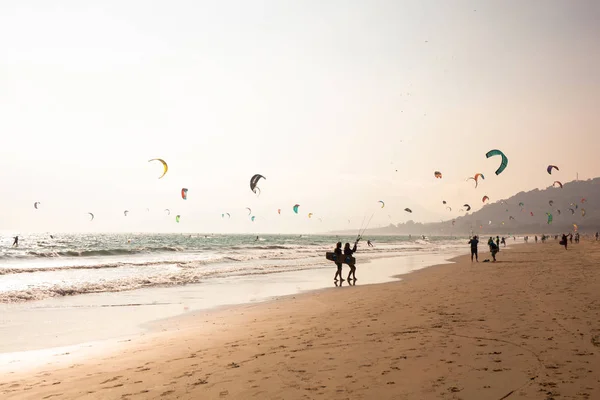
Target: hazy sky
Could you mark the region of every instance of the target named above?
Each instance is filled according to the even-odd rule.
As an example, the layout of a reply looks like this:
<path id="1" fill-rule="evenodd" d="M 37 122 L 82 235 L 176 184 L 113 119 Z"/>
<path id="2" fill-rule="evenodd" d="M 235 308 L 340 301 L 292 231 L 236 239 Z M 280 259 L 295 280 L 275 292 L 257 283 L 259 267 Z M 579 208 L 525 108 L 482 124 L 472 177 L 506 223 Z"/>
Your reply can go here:
<path id="1" fill-rule="evenodd" d="M 0 231 L 313 232 L 358 227 L 365 216 L 376 212 L 370 227 L 411 220 L 427 222 L 456 217 L 461 204 L 468 203 L 479 209 L 483 194 L 495 201 L 521 191 L 550 186 L 555 179 L 566 181 L 600 176 L 600 1 L 402 1 L 348 0 L 326 1 L 105 1 L 101 2 L 12 0 L 0 2 L 0 168 L 1 174 Z M 509 157 L 509 166 L 499 177 L 493 174 L 500 160 L 484 158 L 486 151 L 498 147 Z M 249 179 L 255 172 L 265 175 L 259 198 L 249 190 Z M 147 161 L 158 156 L 169 162 L 169 173 L 160 181 L 161 166 Z M 464 179 L 479 172 L 486 176 L 477 189 Z M 557 164 L 561 170 L 548 176 L 546 165 Z M 252 224 L 244 207 L 251 207 L 257 220 Z M 189 188 L 188 201 L 180 199 L 181 187 Z M 442 199 L 454 206 L 452 214 L 445 211 Z M 300 215 L 291 214 L 294 203 L 300 203 Z M 443 172 L 443 180 L 434 179 L 434 170 Z M 35 201 L 42 202 L 39 211 L 32 208 Z M 230 220 L 220 218 L 227 211 L 233 216 Z M 379 209 L 378 200 L 385 200 L 386 208 Z M 97 216 L 89 223 L 88 210 Z M 173 220 L 180 213 L 180 225 Z"/>

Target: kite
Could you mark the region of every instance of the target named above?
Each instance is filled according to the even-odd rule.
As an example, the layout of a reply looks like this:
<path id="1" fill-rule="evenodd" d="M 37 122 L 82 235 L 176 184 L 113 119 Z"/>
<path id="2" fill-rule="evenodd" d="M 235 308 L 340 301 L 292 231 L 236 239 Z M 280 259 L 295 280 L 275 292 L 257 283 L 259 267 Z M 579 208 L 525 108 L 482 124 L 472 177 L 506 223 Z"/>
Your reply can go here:
<path id="1" fill-rule="evenodd" d="M 575 224 L 573 224 L 574 230 L 576 233 L 578 229 L 578 226 Z"/>
<path id="2" fill-rule="evenodd" d="M 488 224 L 489 225 L 493 224 L 492 223 L 491 219 Z"/>
<path id="3" fill-rule="evenodd" d="M 168 209 L 163 210 L 169 214 L 166 215 L 170 215 L 170 210 Z"/>
<path id="4" fill-rule="evenodd" d="M 385 207 L 385 203 L 381 200 L 378 202 L 382 204 L 381 208 L 384 208 Z"/>
<path id="5" fill-rule="evenodd" d="M 550 200 L 549 203 L 550 206 L 552 207 L 554 203 L 553 200 Z"/>
<path id="6" fill-rule="evenodd" d="M 168 166 L 166 162 L 162 159 L 158 159 L 152 159 L 147 162 L 157 161 L 161 162 L 163 165 L 163 174 L 157 179 L 161 179 L 163 177 L 164 177 L 168 170 Z"/>
<path id="7" fill-rule="evenodd" d="M 127 217 L 127 216 L 129 212 L 130 211 L 126 210 L 124 212 L 124 216 Z"/>
<path id="8" fill-rule="evenodd" d="M 516 219 L 512 216 L 509 216 L 509 220 L 514 220 Z"/>
<path id="9" fill-rule="evenodd" d="M 187 200 L 187 195 L 188 189 L 186 188 L 182 188 L 181 191 L 181 195 L 183 200 Z"/>
<path id="10" fill-rule="evenodd" d="M 561 189 L 563 188 L 563 184 L 561 182 L 557 181 L 556 180 L 553 184 L 553 186 L 556 186 L 558 183 L 558 187 L 559 185 Z"/>
<path id="11" fill-rule="evenodd" d="M 249 211 L 248 214 L 249 215 L 251 215 L 251 209 L 248 207 L 245 208 Z"/>
<path id="12" fill-rule="evenodd" d="M 557 210 L 559 216 L 560 214 L 561 216 L 561 211 L 559 210 Z"/>
<path id="13" fill-rule="evenodd" d="M 444 205 L 447 204 L 447 203 L 444 199 L 442 202 Z"/>
<path id="14" fill-rule="evenodd" d="M 254 222 L 255 218 L 255 216 L 252 216 L 251 219 L 252 222 Z"/>
<path id="15" fill-rule="evenodd" d="M 484 175 L 480 173 L 476 173 L 474 177 L 467 178 L 467 182 L 469 180 L 474 180 L 476 184 L 475 188 L 479 187 L 478 186 L 478 180 L 480 176 L 483 179 L 485 179 Z"/>
<path id="16" fill-rule="evenodd" d="M 442 173 L 439 171 L 435 171 L 434 174 L 435 178 L 441 179 L 442 177 Z"/>
<path id="17" fill-rule="evenodd" d="M 523 202 L 519 202 L 519 206 L 522 207 L 524 207 L 524 203 Z"/>
<path id="18" fill-rule="evenodd" d="M 581 214 L 583 218 L 586 214 L 586 210 L 582 208 L 581 210 Z"/>
<path id="19" fill-rule="evenodd" d="M 584 198 L 582 198 L 581 201 L 582 204 L 586 202 L 587 200 Z"/>
<path id="20" fill-rule="evenodd" d="M 298 214 L 298 209 L 300 205 L 299 204 L 295 204 L 293 207 L 293 209 L 294 213 Z"/>
<path id="21" fill-rule="evenodd" d="M 308 218 L 311 218 L 313 214 L 314 213 L 308 213 Z"/>
<path id="22" fill-rule="evenodd" d="M 488 202 L 489 200 L 489 198 L 486 194 L 484 197 L 483 195 L 482 202 L 485 203 L 487 199 Z"/>
<path id="23" fill-rule="evenodd" d="M 256 186 L 260 178 L 266 179 L 265 177 L 259 174 L 254 174 L 256 175 L 253 175 L 250 181 L 250 187 L 253 192 L 256 193 Z"/>
<path id="24" fill-rule="evenodd" d="M 451 213 L 452 209 L 450 206 L 449 206 L 447 206 L 446 209 L 448 209 Z"/>
<path id="25" fill-rule="evenodd" d="M 492 150 L 487 153 L 486 154 L 486 158 L 490 158 L 490 157 L 498 155 L 502 157 L 501 163 L 497 170 L 495 172 L 496 175 L 498 175 L 504 171 L 508 164 L 508 160 L 504 153 L 502 151 L 498 150 Z"/>
<path id="26" fill-rule="evenodd" d="M 178 224 L 180 221 L 180 215 L 176 215 L 176 218 L 175 219 Z"/>
<path id="27" fill-rule="evenodd" d="M 571 208 L 568 209 L 572 212 L 572 216 L 573 215 L 575 214 L 575 210 Z"/>
<path id="28" fill-rule="evenodd" d="M 471 210 L 471 206 L 468 204 L 466 204 L 462 205 L 468 209 L 466 210 L 467 212 Z"/>
<path id="29" fill-rule="evenodd" d="M 37 209 L 38 209 L 38 205 L 42 203 L 38 202 L 35 202 L 34 204 L 34 208 Z"/>
<path id="30" fill-rule="evenodd" d="M 534 216 L 534 213 L 532 212 L 529 213 L 531 214 L 529 215 Z"/>
<path id="31" fill-rule="evenodd" d="M 148 208 L 146 208 L 147 212 L 149 212 L 151 210 Z"/>
<path id="32" fill-rule="evenodd" d="M 404 211 L 411 213 L 412 213 L 412 210 L 409 208 L 405 208 Z"/>
<path id="33" fill-rule="evenodd" d="M 320 218 L 318 218 L 321 223 L 322 221 L 322 219 Z"/>
<path id="34" fill-rule="evenodd" d="M 552 172 L 552 168 L 557 169 L 555 170 L 559 171 L 559 168 L 557 166 L 553 165 L 549 165 L 547 168 L 548 175 L 549 174 L 553 173 Z"/>
<path id="35" fill-rule="evenodd" d="M 92 222 L 94 218 L 94 214 L 90 212 L 87 213 L 91 216 L 90 222 L 91 220 Z"/>
<path id="36" fill-rule="evenodd" d="M 548 213 L 546 213 L 547 217 L 548 217 L 547 222 L 547 224 L 551 224 L 553 220 L 553 218 L 552 214 Z"/>
<path id="37" fill-rule="evenodd" d="M 222 216 L 223 219 L 224 217 L 224 215 L 228 215 L 228 219 L 232 218 L 231 217 L 230 213 L 223 213 Z"/>
<path id="38" fill-rule="evenodd" d="M 277 210 L 278 214 L 281 214 L 281 209 L 279 209 Z"/>

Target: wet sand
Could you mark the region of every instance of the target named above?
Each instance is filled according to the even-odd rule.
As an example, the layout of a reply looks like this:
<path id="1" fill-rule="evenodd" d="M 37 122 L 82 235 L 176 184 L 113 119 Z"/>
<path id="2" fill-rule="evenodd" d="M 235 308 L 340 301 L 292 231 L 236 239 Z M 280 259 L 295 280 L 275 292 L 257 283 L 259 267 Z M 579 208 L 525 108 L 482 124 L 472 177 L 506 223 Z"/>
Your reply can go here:
<path id="1" fill-rule="evenodd" d="M 0 379 L 1 398 L 36 399 L 86 398 L 93 399 L 309 399 L 593 399 L 600 398 L 600 242 L 585 242 L 565 250 L 554 242 L 545 244 L 516 246 L 498 254 L 499 262 L 471 264 L 467 257 L 460 257 L 455 264 L 429 268 L 409 274 L 404 281 L 372 285 L 336 288 L 286 297 L 264 303 L 239 306 L 208 312 L 199 311 L 185 316 L 154 323 L 154 332 L 133 338 L 118 347 L 73 363 L 66 354 L 35 372 L 4 373 Z M 487 252 L 479 258 L 490 258 Z"/>

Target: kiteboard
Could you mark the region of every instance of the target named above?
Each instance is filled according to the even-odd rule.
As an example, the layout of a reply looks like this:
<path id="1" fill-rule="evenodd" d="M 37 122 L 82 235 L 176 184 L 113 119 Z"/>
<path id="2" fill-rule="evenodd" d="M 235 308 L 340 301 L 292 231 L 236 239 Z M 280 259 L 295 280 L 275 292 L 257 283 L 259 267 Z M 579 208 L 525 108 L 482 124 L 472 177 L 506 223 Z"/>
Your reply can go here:
<path id="1" fill-rule="evenodd" d="M 342 263 L 347 264 L 355 264 L 356 262 L 355 258 L 351 256 L 346 256 L 342 255 L 343 260 Z M 336 262 L 337 260 L 337 255 L 333 252 L 327 252 L 326 255 L 326 259 L 332 261 Z"/>

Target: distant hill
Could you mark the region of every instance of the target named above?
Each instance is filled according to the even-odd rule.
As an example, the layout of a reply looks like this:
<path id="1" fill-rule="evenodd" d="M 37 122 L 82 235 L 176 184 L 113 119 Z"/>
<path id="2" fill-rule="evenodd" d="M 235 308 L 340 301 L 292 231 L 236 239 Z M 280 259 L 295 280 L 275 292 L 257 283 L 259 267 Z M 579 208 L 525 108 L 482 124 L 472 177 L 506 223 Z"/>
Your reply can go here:
<path id="1" fill-rule="evenodd" d="M 396 225 L 391 224 L 387 227 L 367 230 L 367 234 L 455 235 L 468 235 L 472 231 L 477 234 L 487 235 L 545 233 L 554 234 L 573 231 L 573 224 L 577 224 L 580 233 L 594 233 L 600 230 L 600 177 L 583 181 L 566 182 L 562 188 L 549 187 L 543 190 L 535 189 L 531 191 L 518 193 L 507 199 L 484 205 L 482 209 L 455 219 L 454 226 L 451 220 L 438 223 L 416 223 L 412 221 Z M 552 214 L 553 220 L 551 224 L 547 224 L 548 218 L 546 213 Z M 548 204 L 551 199 L 554 205 Z"/>

